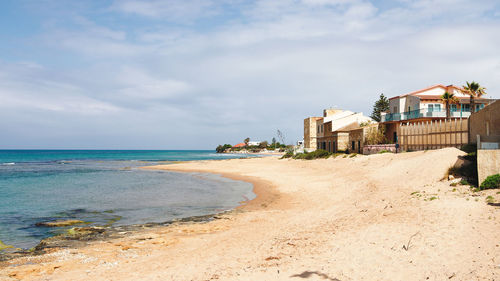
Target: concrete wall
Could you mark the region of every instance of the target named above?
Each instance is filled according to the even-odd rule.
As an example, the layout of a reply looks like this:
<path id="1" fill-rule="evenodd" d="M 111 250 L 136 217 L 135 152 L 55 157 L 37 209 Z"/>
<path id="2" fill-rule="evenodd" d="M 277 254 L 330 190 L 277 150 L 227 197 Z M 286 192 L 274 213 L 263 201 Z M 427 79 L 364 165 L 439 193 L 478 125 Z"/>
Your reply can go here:
<path id="1" fill-rule="evenodd" d="M 477 152 L 478 177 L 479 186 L 488 176 L 500 173 L 500 149 L 492 150 L 485 150 L 479 149 Z"/>
<path id="2" fill-rule="evenodd" d="M 420 98 L 419 98 L 416 96 L 408 96 L 406 99 L 405 107 L 403 111 L 404 112 L 406 112 L 421 109 L 422 107 L 420 103 Z"/>
<path id="3" fill-rule="evenodd" d="M 399 113 L 400 111 L 400 98 L 389 99 L 389 112 L 392 113 Z"/>
<path id="4" fill-rule="evenodd" d="M 500 100 L 498 100 L 487 106 L 481 110 L 472 114 L 469 118 L 469 143 L 477 143 L 477 135 L 479 135 L 481 142 L 496 142 L 500 143 Z"/>

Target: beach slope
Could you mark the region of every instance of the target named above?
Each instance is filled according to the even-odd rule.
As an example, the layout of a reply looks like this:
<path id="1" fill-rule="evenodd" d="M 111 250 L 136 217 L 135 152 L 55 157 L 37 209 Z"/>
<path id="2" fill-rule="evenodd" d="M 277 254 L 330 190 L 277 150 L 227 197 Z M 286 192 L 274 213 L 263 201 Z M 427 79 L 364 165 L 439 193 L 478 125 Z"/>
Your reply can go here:
<path id="1" fill-rule="evenodd" d="M 473 193 L 467 185 L 450 186 L 450 181 L 442 179 L 448 170 L 464 152 L 451 148 L 441 150 L 314 160 L 281 160 L 275 157 L 232 160 L 190 162 L 152 167 L 171 171 L 216 173 L 254 183 L 257 198 L 234 211 L 220 216 L 214 221 L 202 223 L 177 223 L 173 225 L 133 232 L 119 239 L 89 242 L 87 246 L 74 249 L 56 249 L 42 256 L 20 258 L 1 263 L 0 275 L 1 280 L 280 280 L 500 280 L 500 212 L 498 204 L 487 204 L 485 200 L 489 195 L 500 202 L 500 195 L 493 191 Z"/>

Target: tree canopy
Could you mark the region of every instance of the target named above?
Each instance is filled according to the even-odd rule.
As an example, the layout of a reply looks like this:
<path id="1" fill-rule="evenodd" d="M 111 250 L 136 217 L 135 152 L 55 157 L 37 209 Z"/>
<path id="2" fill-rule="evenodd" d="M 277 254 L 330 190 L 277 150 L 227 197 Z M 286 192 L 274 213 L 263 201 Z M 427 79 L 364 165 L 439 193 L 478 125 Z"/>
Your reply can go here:
<path id="1" fill-rule="evenodd" d="M 383 93 L 381 93 L 379 98 L 375 103 L 373 107 L 373 111 L 370 117 L 376 121 L 379 122 L 381 121 L 381 112 L 384 112 L 389 110 L 389 102 L 387 98 L 385 97 Z"/>

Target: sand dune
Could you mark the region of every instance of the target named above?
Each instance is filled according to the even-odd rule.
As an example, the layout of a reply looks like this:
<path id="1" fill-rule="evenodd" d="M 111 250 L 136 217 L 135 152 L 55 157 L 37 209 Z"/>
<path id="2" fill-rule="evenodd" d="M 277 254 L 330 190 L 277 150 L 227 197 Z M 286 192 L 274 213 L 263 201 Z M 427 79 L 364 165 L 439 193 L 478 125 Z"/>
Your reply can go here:
<path id="1" fill-rule="evenodd" d="M 309 161 L 299 160 L 280 160 L 274 157 L 251 159 L 192 162 L 154 167 L 158 169 L 219 173 L 229 177 L 253 181 L 258 198 L 247 205 L 208 223 L 176 224 L 172 226 L 132 233 L 124 238 L 109 241 L 93 242 L 79 249 L 60 249 L 39 257 L 20 258 L 3 263 L 0 272 L 1 280 L 297 280 L 500 280 L 500 207 L 486 204 L 485 197 L 490 195 L 500 202 L 500 195 L 493 191 L 472 193 L 467 186 L 450 187 L 450 182 L 442 179 L 448 169 L 462 152 L 454 148 L 432 151 L 364 156 Z"/>

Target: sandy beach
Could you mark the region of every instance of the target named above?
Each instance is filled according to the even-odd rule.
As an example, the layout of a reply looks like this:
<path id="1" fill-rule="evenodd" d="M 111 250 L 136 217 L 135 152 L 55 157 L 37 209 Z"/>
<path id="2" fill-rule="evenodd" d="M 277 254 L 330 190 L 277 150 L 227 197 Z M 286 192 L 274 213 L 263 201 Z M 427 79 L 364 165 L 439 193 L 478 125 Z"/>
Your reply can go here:
<path id="1" fill-rule="evenodd" d="M 498 190 L 471 192 L 469 187 L 463 185 L 449 186 L 453 182 L 442 178 L 463 152 L 453 148 L 439 150 L 394 154 L 390 153 L 349 158 L 340 157 L 320 160 L 281 160 L 276 157 L 191 162 L 151 167 L 173 171 L 218 173 L 230 178 L 252 182 L 257 198 L 211 222 L 195 223 L 176 223 L 172 225 L 128 233 L 121 238 L 105 241 L 92 241 L 78 248 L 49 249 L 47 254 L 13 259 L 0 263 L 0 280 L 343 280 L 500 280 L 500 205 L 486 203 L 486 196 L 493 196 L 496 202 L 500 202 Z"/>

